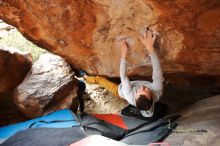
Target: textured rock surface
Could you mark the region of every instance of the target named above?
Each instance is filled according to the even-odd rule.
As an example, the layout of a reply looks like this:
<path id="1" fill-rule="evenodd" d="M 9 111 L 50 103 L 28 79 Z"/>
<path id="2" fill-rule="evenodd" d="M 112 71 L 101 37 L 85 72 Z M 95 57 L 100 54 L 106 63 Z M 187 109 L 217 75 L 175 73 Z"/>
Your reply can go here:
<path id="1" fill-rule="evenodd" d="M 22 112 L 27 116 L 32 118 L 37 117 L 49 112 L 59 109 L 68 108 L 71 106 L 73 98 L 76 98 L 78 89 L 77 85 L 77 81 L 74 77 L 74 73 L 69 66 L 61 57 L 47 53 L 42 55 L 41 56 L 38 61 L 34 63 L 30 71 L 27 75 L 22 83 L 15 89 L 14 93 L 14 97 L 15 103 Z"/>
<path id="2" fill-rule="evenodd" d="M 32 58 L 30 54 L 24 53 L 15 48 L 4 46 L 0 45 L 0 92 L 6 92 L 11 91 L 17 86 L 21 83 L 25 76 L 27 74 L 31 67 L 32 63 Z"/>
<path id="3" fill-rule="evenodd" d="M 189 108 L 185 110 L 184 111 L 181 115 L 182 115 L 181 119 L 179 119 L 179 126 L 176 128 L 180 130 L 186 130 L 185 132 L 181 133 L 173 133 L 167 137 L 166 141 L 171 145 L 192 146 L 205 146 L 209 145 L 214 146 L 218 146 L 220 141 L 219 142 L 220 132 L 220 127 L 219 123 L 220 119 L 220 113 L 219 115 L 220 109 L 220 99 L 219 101 L 220 95 L 202 100 L 193 105 Z M 200 130 L 203 129 L 208 131 L 206 132 L 188 132 L 186 131 L 193 130 Z"/>
<path id="4" fill-rule="evenodd" d="M 200 74 L 211 75 L 220 75 L 220 0 L 195 0 L 193 1 L 187 0 L 180 1 L 164 0 L 78 0 L 74 1 L 70 0 L 64 0 L 50 1 L 44 0 L 26 1 L 22 0 L 12 1 L 6 0 L 0 2 L 0 18 L 12 25 L 17 27 L 27 38 L 50 51 L 63 57 L 76 68 L 81 68 L 92 74 L 106 75 L 110 77 L 119 75 L 119 69 L 120 50 L 115 41 L 122 36 L 130 36 L 128 39 L 131 46 L 130 55 L 128 59 L 131 65 L 129 69 L 130 75 L 149 75 L 151 72 L 149 60 L 146 53 L 143 53 L 143 47 L 140 43 L 137 38 L 146 26 L 156 26 L 160 35 L 156 41 L 156 45 L 158 53 L 161 58 L 163 69 L 166 74 L 173 73 L 186 73 L 190 75 L 196 75 Z"/>
<path id="5" fill-rule="evenodd" d="M 116 97 L 115 97 L 108 91 L 102 87 L 96 84 L 86 84 L 86 89 L 84 97 L 85 108 L 85 112 L 88 113 L 94 114 L 95 113 L 103 114 L 110 113 L 120 113 L 120 111 L 129 103 L 123 99 Z"/>

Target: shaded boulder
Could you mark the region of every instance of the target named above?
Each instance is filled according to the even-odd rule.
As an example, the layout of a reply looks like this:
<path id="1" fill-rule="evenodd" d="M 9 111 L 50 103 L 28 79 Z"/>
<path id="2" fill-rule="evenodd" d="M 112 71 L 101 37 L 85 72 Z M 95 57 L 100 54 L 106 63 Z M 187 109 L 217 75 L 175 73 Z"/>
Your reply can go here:
<path id="1" fill-rule="evenodd" d="M 220 105 L 220 95 L 218 95 L 213 97 L 204 99 L 200 101 L 199 101 L 182 112 L 182 117 L 178 120 L 179 125 L 176 130 L 180 133 L 173 133 L 167 137 L 166 141 L 171 145 L 192 146 L 208 146 L 206 145 L 215 146 L 219 146 L 220 140 L 219 141 L 220 135 Z"/>
<path id="2" fill-rule="evenodd" d="M 14 94 L 14 99 L 15 103 L 22 112 L 27 116 L 32 118 L 40 116 L 47 113 L 59 109 L 68 108 L 72 105 L 72 100 L 77 96 L 77 92 L 78 88 L 77 85 L 78 81 L 74 77 L 74 73 L 69 65 L 60 57 L 52 54 L 48 53 L 41 55 L 38 61 L 34 63 L 30 71 L 27 75 L 22 83 L 15 89 Z"/>
<path id="3" fill-rule="evenodd" d="M 26 53 L 24 53 L 15 48 L 0 45 L 0 92 L 6 92 L 11 91 L 22 82 L 22 81 L 30 69 L 32 64 L 32 58 L 30 54 Z"/>

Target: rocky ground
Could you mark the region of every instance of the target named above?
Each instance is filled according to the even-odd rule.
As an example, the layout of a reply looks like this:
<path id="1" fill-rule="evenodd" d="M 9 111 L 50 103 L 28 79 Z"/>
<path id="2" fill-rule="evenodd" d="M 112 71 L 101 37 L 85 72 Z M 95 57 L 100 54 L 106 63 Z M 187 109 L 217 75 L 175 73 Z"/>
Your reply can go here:
<path id="1" fill-rule="evenodd" d="M 124 108 L 127 104 L 127 102 L 125 100 L 117 98 L 117 97 L 112 96 L 112 94 L 105 89 L 96 84 L 92 85 L 91 84 L 87 84 L 86 87 L 87 87 L 86 91 L 84 95 L 85 107 L 85 112 L 90 113 L 116 113 L 120 112 L 122 108 Z"/>

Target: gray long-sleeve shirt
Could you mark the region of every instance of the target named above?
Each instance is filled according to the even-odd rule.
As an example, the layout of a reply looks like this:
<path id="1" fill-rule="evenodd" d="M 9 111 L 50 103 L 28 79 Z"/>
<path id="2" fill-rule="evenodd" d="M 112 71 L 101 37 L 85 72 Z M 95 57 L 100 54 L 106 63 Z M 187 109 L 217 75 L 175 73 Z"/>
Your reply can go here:
<path id="1" fill-rule="evenodd" d="M 136 96 L 137 91 L 140 87 L 145 86 L 149 88 L 152 91 L 153 95 L 153 104 L 151 108 L 149 110 L 145 111 L 141 111 L 142 115 L 145 117 L 150 117 L 153 115 L 154 109 L 154 105 L 160 98 L 163 92 L 163 83 L 164 79 L 163 77 L 160 63 L 156 53 L 154 52 L 149 55 L 151 59 L 152 64 L 153 72 L 152 76 L 153 82 L 137 80 L 138 81 L 129 81 L 129 79 L 127 75 L 127 62 L 125 58 L 121 58 L 120 67 L 120 75 L 121 83 L 118 88 L 119 96 L 120 96 L 127 100 L 129 104 L 136 106 L 135 98 Z"/>

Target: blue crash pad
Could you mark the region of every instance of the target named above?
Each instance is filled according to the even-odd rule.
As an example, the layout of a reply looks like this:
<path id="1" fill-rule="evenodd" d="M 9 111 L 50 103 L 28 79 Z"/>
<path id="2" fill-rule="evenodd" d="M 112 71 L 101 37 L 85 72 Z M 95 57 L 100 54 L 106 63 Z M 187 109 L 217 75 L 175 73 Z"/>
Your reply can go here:
<path id="1" fill-rule="evenodd" d="M 0 127 L 0 139 L 6 139 L 8 138 L 17 132 L 23 130 L 30 128 L 44 127 L 51 128 L 64 128 L 76 126 L 80 126 L 80 124 L 77 119 L 76 115 L 71 111 L 67 109 L 63 109 L 65 110 L 60 110 L 49 114 L 44 116 L 27 121 L 11 125 L 6 126 L 4 127 Z"/>

